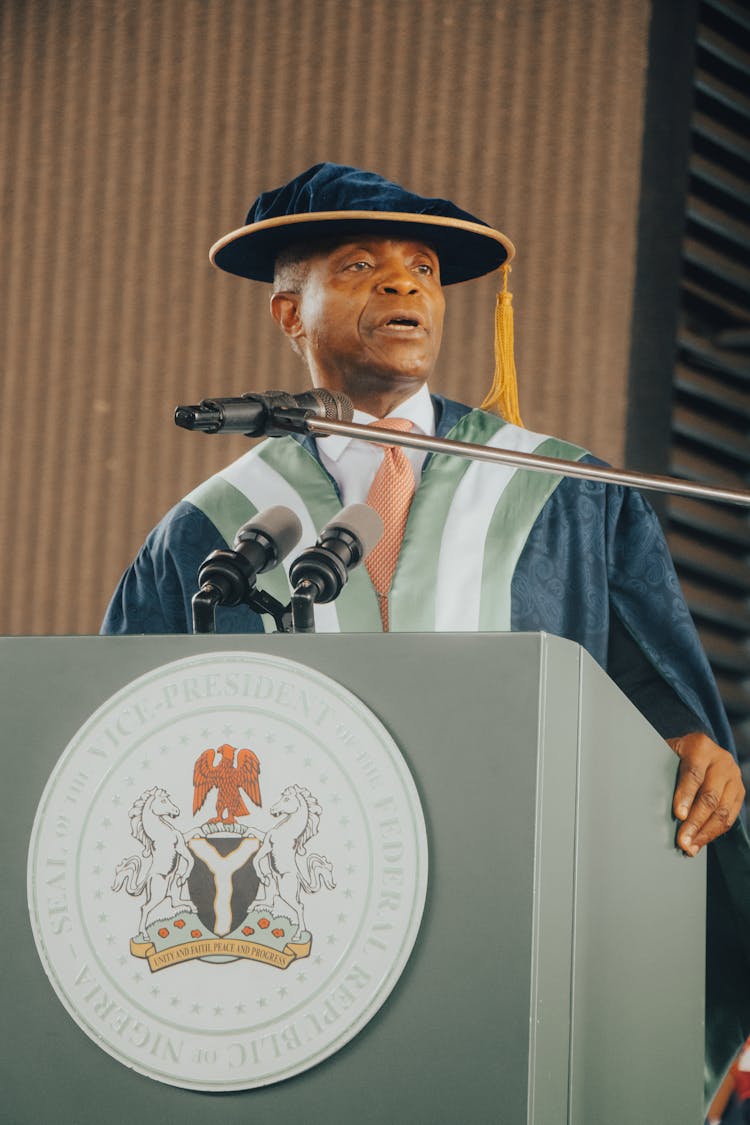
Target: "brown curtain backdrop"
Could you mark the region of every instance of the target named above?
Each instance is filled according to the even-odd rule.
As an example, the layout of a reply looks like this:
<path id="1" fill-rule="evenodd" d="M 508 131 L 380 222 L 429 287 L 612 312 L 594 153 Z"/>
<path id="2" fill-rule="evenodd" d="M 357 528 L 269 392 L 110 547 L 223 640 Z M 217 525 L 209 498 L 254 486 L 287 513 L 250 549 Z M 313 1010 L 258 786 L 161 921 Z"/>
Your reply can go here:
<path id="1" fill-rule="evenodd" d="M 274 4 L 249 0 L 6 0 L 0 7 L 0 200 L 4 265 L 0 304 L 3 394 L 0 426 L 3 586 L 0 633 L 95 633 L 117 579 L 158 517 L 190 488 L 246 448 L 243 438 L 209 438 L 176 430 L 171 419 L 175 403 L 272 387 L 302 389 L 304 373 L 269 321 L 265 287 L 220 274 L 206 260 L 209 244 L 241 223 L 253 196 L 323 159 L 371 168 L 422 193 L 448 197 L 507 232 L 519 249 L 512 277 L 522 409 L 528 427 L 575 439 L 616 463 L 622 458 L 638 203 L 642 116 L 650 5 L 646 0 L 277 0 Z M 481 401 L 490 376 L 494 278 L 450 290 L 447 335 L 435 388 L 472 404 Z"/>

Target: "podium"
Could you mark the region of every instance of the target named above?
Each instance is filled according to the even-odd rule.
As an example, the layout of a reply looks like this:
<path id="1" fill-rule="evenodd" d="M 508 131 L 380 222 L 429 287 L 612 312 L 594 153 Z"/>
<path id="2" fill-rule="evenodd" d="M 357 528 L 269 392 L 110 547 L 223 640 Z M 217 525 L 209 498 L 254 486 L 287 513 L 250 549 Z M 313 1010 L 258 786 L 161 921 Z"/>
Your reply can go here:
<path id="1" fill-rule="evenodd" d="M 5 861 L 2 1060 L 3 1120 L 19 1125 L 50 1121 L 88 1123 L 220 1123 L 393 1123 L 523 1122 L 546 1125 L 702 1120 L 705 916 L 705 859 L 686 860 L 675 848 L 671 805 L 676 757 L 587 654 L 572 643 L 542 634 L 355 635 L 296 636 L 5 638 L 0 643 L 4 760 L 3 854 Z M 27 850 L 35 811 L 55 762 L 86 719 L 110 696 L 144 673 L 189 655 L 222 652 L 263 652 L 319 671 L 359 698 L 384 724 L 403 754 L 419 793 L 427 827 L 429 866 L 426 905 L 415 947 L 394 989 L 379 1011 L 348 1044 L 312 1069 L 270 1086 L 218 1095 L 173 1088 L 133 1072 L 104 1052 L 77 1027 L 52 990 L 34 946 L 26 901 Z"/>

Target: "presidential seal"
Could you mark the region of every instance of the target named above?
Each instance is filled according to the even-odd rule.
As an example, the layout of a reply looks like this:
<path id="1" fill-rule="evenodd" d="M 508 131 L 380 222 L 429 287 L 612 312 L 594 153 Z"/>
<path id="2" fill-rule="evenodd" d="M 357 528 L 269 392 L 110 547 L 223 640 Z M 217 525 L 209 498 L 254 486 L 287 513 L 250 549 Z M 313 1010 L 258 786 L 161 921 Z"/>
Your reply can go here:
<path id="1" fill-rule="evenodd" d="M 163 666 L 128 685 L 101 706 L 69 743 L 50 778 L 37 811 L 29 850 L 28 888 L 31 922 L 40 958 L 60 1000 L 85 1033 L 120 1062 L 161 1082 L 206 1091 L 248 1089 L 279 1081 L 309 1068 L 344 1046 L 372 1018 L 396 984 L 415 942 L 424 906 L 427 874 L 426 831 L 416 789 L 398 747 L 370 709 L 331 679 L 303 665 L 253 652 L 199 655 Z"/>

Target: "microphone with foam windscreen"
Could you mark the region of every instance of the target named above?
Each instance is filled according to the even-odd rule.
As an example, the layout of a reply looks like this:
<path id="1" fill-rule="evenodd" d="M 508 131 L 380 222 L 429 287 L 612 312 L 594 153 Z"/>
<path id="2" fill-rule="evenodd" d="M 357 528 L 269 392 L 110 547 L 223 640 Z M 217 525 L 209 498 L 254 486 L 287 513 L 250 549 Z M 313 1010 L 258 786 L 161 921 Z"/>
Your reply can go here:
<path id="1" fill-rule="evenodd" d="M 348 580 L 349 572 L 366 557 L 382 536 L 383 522 L 379 514 L 366 504 L 357 503 L 347 506 L 321 530 L 315 546 L 305 549 L 291 564 L 289 576 L 293 591 L 291 606 L 295 632 L 314 632 L 313 604 L 332 602 L 339 594 Z"/>
<path id="2" fill-rule="evenodd" d="M 251 603 L 257 576 L 278 566 L 300 540 L 302 533 L 302 527 L 298 517 L 292 510 L 283 506 L 274 506 L 263 511 L 247 522 L 238 530 L 231 550 L 215 550 L 205 559 L 198 572 L 199 591 L 192 599 L 194 632 L 214 632 L 214 610 L 217 605 L 232 606 Z"/>
<path id="3" fill-rule="evenodd" d="M 311 417 L 334 421 L 350 422 L 353 416 L 353 405 L 346 395 L 321 388 L 317 388 L 298 394 L 292 394 L 282 391 L 269 391 L 259 394 L 249 393 L 237 398 L 208 398 L 196 405 L 181 405 L 175 408 L 175 424 L 183 428 L 209 433 L 241 433 L 249 437 L 262 436 L 281 436 L 290 432 L 307 432 L 306 420 Z"/>

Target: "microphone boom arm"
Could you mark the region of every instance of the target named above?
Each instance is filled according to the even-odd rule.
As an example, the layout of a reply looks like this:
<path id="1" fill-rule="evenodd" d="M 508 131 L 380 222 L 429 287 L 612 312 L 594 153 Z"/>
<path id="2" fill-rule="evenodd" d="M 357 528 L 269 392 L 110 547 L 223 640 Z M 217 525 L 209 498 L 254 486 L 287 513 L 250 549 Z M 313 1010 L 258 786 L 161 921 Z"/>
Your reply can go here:
<path id="1" fill-rule="evenodd" d="M 671 477 L 609 467 L 585 465 L 578 462 L 416 434 L 372 427 L 343 419 L 351 418 L 351 402 L 343 395 L 318 389 L 295 396 L 282 392 L 267 392 L 262 395 L 248 395 L 237 398 L 205 398 L 200 404 L 177 406 L 174 420 L 179 427 L 211 434 L 221 432 L 241 432 L 249 436 L 282 436 L 287 433 L 310 433 L 318 435 L 340 435 L 380 444 L 387 438 L 387 444 L 472 459 L 509 465 L 533 471 L 550 472 L 577 478 L 680 495 L 698 499 L 750 507 L 750 491 L 704 484 Z"/>
<path id="2" fill-rule="evenodd" d="M 750 491 L 701 484 L 666 476 L 651 475 L 641 472 L 586 464 L 529 453 L 503 450 L 454 440 L 373 427 L 352 422 L 338 422 L 309 417 L 305 424 L 306 431 L 322 435 L 340 435 L 377 443 L 400 446 L 476 460 L 511 465 L 533 471 L 552 472 L 567 476 L 649 490 L 672 493 L 705 500 L 750 506 Z"/>

